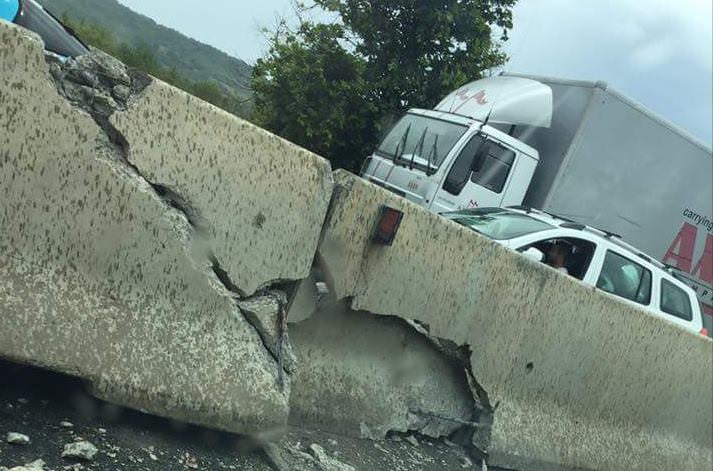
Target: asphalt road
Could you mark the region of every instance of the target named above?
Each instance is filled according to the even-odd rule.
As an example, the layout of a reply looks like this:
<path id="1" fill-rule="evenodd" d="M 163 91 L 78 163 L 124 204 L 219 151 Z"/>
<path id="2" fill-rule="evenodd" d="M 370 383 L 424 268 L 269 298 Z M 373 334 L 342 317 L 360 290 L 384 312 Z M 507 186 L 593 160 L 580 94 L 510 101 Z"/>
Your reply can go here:
<path id="1" fill-rule="evenodd" d="M 105 471 L 124 470 L 189 470 L 320 471 L 359 471 L 384 470 L 403 471 L 482 470 L 468 456 L 467 450 L 445 440 L 436 440 L 425 437 L 394 434 L 390 439 L 378 441 L 353 438 L 317 431 L 291 429 L 274 443 L 259 445 L 249 438 L 176 422 L 112 405 L 88 395 L 80 380 L 43 370 L 0 361 L 0 378 L 4 379 L 0 391 L 0 465 L 10 468 L 41 459 L 46 463 L 45 470 L 60 471 L 76 469 Z M 71 460 L 61 457 L 65 444 L 86 439 L 99 449 L 92 461 Z M 16 445 L 5 442 L 7 432 L 18 432 L 31 437 L 28 445 Z"/>

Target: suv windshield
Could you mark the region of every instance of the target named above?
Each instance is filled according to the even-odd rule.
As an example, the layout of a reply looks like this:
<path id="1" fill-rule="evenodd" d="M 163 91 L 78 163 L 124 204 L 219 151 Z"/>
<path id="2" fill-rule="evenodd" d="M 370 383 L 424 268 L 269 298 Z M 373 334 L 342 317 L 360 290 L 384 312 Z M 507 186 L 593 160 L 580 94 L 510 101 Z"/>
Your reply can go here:
<path id="1" fill-rule="evenodd" d="M 432 169 L 437 169 L 455 144 L 466 131 L 467 127 L 462 125 L 414 114 L 407 114 L 396 123 L 396 124 L 386 136 L 377 149 L 376 154 L 381 156 L 393 158 L 401 156 L 402 159 L 409 162 L 413 160 L 415 166 L 425 169 L 429 162 Z"/>
<path id="2" fill-rule="evenodd" d="M 456 222 L 488 237 L 497 240 L 505 240 L 536 232 L 554 228 L 555 226 L 546 223 L 526 215 L 502 210 L 495 208 L 484 208 L 446 213 L 442 215 Z"/>

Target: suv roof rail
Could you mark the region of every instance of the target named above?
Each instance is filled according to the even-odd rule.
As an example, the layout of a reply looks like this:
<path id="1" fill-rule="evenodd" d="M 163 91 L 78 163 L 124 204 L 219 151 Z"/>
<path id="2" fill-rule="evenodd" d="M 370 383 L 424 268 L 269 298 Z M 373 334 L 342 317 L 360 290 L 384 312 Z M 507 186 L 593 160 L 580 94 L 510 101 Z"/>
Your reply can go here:
<path id="1" fill-rule="evenodd" d="M 545 211 L 541 211 L 541 212 L 557 219 L 572 223 L 576 223 L 577 222 L 569 218 L 559 215 L 549 212 Z"/>
<path id="2" fill-rule="evenodd" d="M 532 208 L 524 205 L 515 205 L 511 206 L 507 206 L 506 209 L 512 209 L 524 211 L 528 213 L 532 212 L 533 210 Z"/>
<path id="3" fill-rule="evenodd" d="M 610 238 L 615 237 L 619 239 L 622 239 L 622 236 L 616 233 L 604 229 L 596 228 L 598 230 L 602 232 L 606 235 L 607 238 Z"/>
<path id="4" fill-rule="evenodd" d="M 560 224 L 559 228 L 560 227 L 570 229 L 578 230 L 582 230 L 586 229 L 587 226 L 583 224 L 572 222 L 567 222 Z"/>

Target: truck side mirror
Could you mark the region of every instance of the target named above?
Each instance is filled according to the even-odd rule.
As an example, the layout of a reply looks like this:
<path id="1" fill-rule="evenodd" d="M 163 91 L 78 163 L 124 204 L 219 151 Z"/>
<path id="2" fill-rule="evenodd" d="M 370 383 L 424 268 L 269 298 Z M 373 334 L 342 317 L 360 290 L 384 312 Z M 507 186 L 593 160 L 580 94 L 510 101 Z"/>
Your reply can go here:
<path id="1" fill-rule="evenodd" d="M 443 185 L 444 190 L 454 195 L 460 194 L 471 174 L 470 165 L 463 166 L 458 164 L 461 162 L 456 161 L 446 178 Z"/>
<path id="2" fill-rule="evenodd" d="M 477 153 L 474 157 L 471 167 L 471 170 L 475 173 L 479 173 L 481 170 L 487 154 L 488 144 L 486 140 L 479 148 Z"/>
<path id="3" fill-rule="evenodd" d="M 443 187 L 444 190 L 454 195 L 459 195 L 476 167 L 480 168 L 482 165 L 482 160 L 483 150 L 487 144 L 487 139 L 485 135 L 479 133 L 474 136 L 463 149 L 460 154 L 455 160 L 444 182 Z"/>
<path id="4" fill-rule="evenodd" d="M 545 258 L 545 254 L 540 250 L 534 247 L 529 247 L 529 248 L 522 252 L 520 253 L 526 257 L 530 259 L 538 262 L 542 262 Z"/>

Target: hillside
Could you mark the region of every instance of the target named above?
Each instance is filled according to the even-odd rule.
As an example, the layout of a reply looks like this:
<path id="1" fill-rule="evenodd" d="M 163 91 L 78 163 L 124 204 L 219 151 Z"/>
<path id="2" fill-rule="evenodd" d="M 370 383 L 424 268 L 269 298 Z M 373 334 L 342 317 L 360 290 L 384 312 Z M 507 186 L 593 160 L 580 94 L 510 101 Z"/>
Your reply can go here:
<path id="1" fill-rule="evenodd" d="M 82 21 L 107 30 L 120 42 L 134 47 L 149 46 L 158 64 L 168 69 L 173 69 L 184 78 L 193 82 L 213 82 L 235 95 L 244 97 L 250 94 L 249 86 L 252 69 L 250 65 L 215 48 L 190 38 L 170 28 L 158 24 L 150 18 L 135 12 L 114 0 L 37 0 L 57 17 L 68 16 L 73 22 Z"/>

